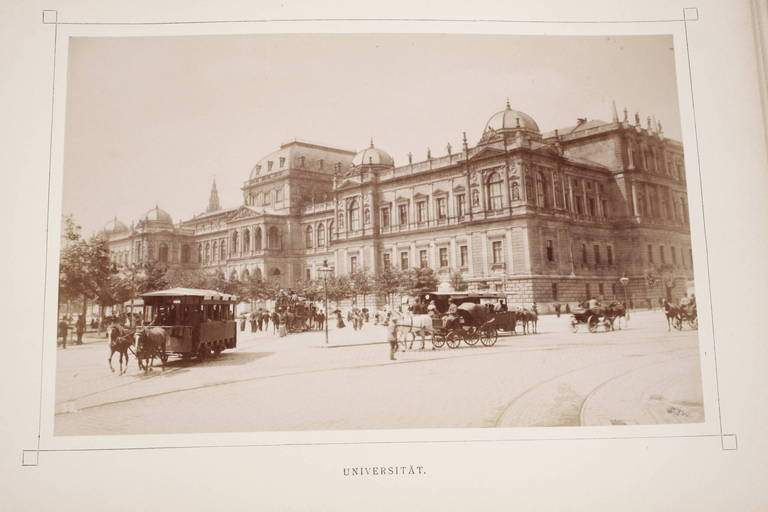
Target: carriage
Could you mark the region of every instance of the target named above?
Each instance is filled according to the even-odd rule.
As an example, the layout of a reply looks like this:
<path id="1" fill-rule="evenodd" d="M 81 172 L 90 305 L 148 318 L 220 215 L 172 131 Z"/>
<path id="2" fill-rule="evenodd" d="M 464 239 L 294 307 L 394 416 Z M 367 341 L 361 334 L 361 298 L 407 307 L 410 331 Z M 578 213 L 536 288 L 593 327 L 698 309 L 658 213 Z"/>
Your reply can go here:
<path id="1" fill-rule="evenodd" d="M 612 303 L 607 306 L 600 306 L 596 308 L 588 308 L 582 307 L 574 308 L 572 312 L 571 327 L 574 333 L 578 332 L 579 325 L 584 324 L 590 333 L 596 333 L 602 325 L 604 331 L 611 331 L 616 329 L 620 329 L 620 324 L 616 322 L 617 319 L 625 316 L 625 309 L 623 305 L 619 303 Z"/>
<path id="2" fill-rule="evenodd" d="M 494 346 L 498 339 L 498 330 L 496 324 L 496 318 L 491 314 L 491 310 L 484 305 L 471 302 L 464 302 L 457 307 L 457 316 L 433 317 L 432 344 L 438 349 L 445 344 L 450 348 L 458 348 L 463 341 L 470 346 L 474 346 L 479 342 L 484 346 Z"/>
<path id="3" fill-rule="evenodd" d="M 286 327 L 286 331 L 289 333 L 303 332 L 309 329 L 309 323 L 312 313 L 312 309 L 307 303 L 306 299 L 300 297 L 284 295 L 279 295 L 276 300 L 275 309 L 282 317 Z"/>
<path id="4" fill-rule="evenodd" d="M 179 288 L 143 293 L 142 319 L 144 324 L 159 327 L 165 332 L 165 338 L 156 355 L 165 363 L 170 355 L 177 355 L 183 358 L 196 357 L 203 359 L 212 356 L 218 356 L 223 350 L 235 348 L 237 344 L 236 332 L 235 307 L 237 300 L 234 296 L 210 290 Z"/>
<path id="5" fill-rule="evenodd" d="M 687 324 L 690 328 L 695 330 L 698 329 L 697 309 L 695 305 L 692 306 L 684 307 L 679 307 L 677 314 L 671 321 L 673 327 L 677 330 L 682 330 L 684 324 Z"/>

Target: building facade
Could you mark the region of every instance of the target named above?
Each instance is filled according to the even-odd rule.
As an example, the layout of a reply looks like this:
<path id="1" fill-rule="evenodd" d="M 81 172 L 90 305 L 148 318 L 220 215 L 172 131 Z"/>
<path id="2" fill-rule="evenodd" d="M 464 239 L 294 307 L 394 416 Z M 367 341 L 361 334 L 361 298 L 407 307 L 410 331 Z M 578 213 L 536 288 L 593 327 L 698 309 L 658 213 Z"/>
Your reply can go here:
<path id="1" fill-rule="evenodd" d="M 614 105 L 611 122 L 579 119 L 575 125 L 543 133 L 533 118 L 508 106 L 488 119 L 479 142 L 470 146 L 465 134 L 461 149 L 448 145 L 439 157 L 427 150 L 426 159 L 416 160 L 409 153 L 408 162 L 397 166 L 391 156 L 373 144 L 358 152 L 296 141 L 285 144 L 256 163 L 242 187 L 243 199 L 239 207 L 221 208 L 215 181 L 206 211 L 175 225 L 168 214 L 156 206 L 130 228 L 115 219 L 105 227 L 115 262 L 126 264 L 152 258 L 166 264 L 223 273 L 228 279 L 243 279 L 255 274 L 288 286 L 300 280 L 320 278 L 318 270 L 326 260 L 338 275 L 364 268 L 374 274 L 385 268 L 431 267 L 444 282 L 454 272 L 460 272 L 471 290 L 505 290 L 513 304 L 575 303 L 589 297 L 628 298 L 643 305 L 663 297 L 677 299 L 694 279 L 682 143 L 664 137 L 662 126 L 648 118 L 644 127 L 637 113 L 631 121 L 625 109 L 621 119 Z M 629 278 L 626 291 L 621 283 L 622 276 Z"/>

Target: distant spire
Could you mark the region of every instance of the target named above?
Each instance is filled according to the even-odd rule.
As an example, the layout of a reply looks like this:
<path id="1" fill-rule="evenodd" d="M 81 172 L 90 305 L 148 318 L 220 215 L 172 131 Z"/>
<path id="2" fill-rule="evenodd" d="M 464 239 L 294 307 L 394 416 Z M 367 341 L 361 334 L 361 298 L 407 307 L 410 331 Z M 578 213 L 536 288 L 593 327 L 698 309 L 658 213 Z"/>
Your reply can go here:
<path id="1" fill-rule="evenodd" d="M 215 178 L 215 176 L 212 183 L 212 187 L 210 193 L 208 206 L 206 212 L 208 213 L 220 210 L 221 208 Z"/>
<path id="2" fill-rule="evenodd" d="M 615 101 L 616 100 L 612 101 L 612 120 L 615 124 L 619 122 L 619 118 Z"/>
<path id="3" fill-rule="evenodd" d="M 466 132 L 464 130 L 463 134 L 462 143 L 463 149 L 466 153 L 468 150 L 468 144 Z"/>

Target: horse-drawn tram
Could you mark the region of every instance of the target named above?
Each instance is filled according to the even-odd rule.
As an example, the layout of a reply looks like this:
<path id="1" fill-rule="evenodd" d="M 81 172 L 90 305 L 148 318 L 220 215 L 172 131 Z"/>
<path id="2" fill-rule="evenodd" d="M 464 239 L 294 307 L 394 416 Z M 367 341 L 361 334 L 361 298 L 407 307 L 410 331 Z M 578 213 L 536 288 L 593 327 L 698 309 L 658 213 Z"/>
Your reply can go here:
<path id="1" fill-rule="evenodd" d="M 144 326 L 138 341 L 140 351 L 145 345 L 146 351 L 154 352 L 164 363 L 171 353 L 183 357 L 198 357 L 203 359 L 227 349 L 235 348 L 237 344 L 235 310 L 237 300 L 235 296 L 209 290 L 182 288 L 174 288 L 142 294 Z"/>

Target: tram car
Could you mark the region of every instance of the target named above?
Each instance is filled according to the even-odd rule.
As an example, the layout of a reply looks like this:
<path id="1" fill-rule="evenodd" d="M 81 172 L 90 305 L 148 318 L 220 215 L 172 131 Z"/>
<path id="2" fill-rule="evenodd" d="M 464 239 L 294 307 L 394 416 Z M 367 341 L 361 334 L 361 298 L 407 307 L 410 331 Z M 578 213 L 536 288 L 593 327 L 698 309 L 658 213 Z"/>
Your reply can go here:
<path id="1" fill-rule="evenodd" d="M 165 342 L 159 354 L 163 362 L 167 361 L 169 355 L 176 355 L 185 358 L 196 357 L 203 359 L 212 356 L 218 356 L 223 350 L 236 348 L 237 344 L 237 334 L 235 308 L 237 301 L 235 296 L 210 290 L 182 288 L 171 289 L 149 292 L 142 295 L 143 305 L 142 312 L 143 324 L 161 327 L 165 332 Z"/>

